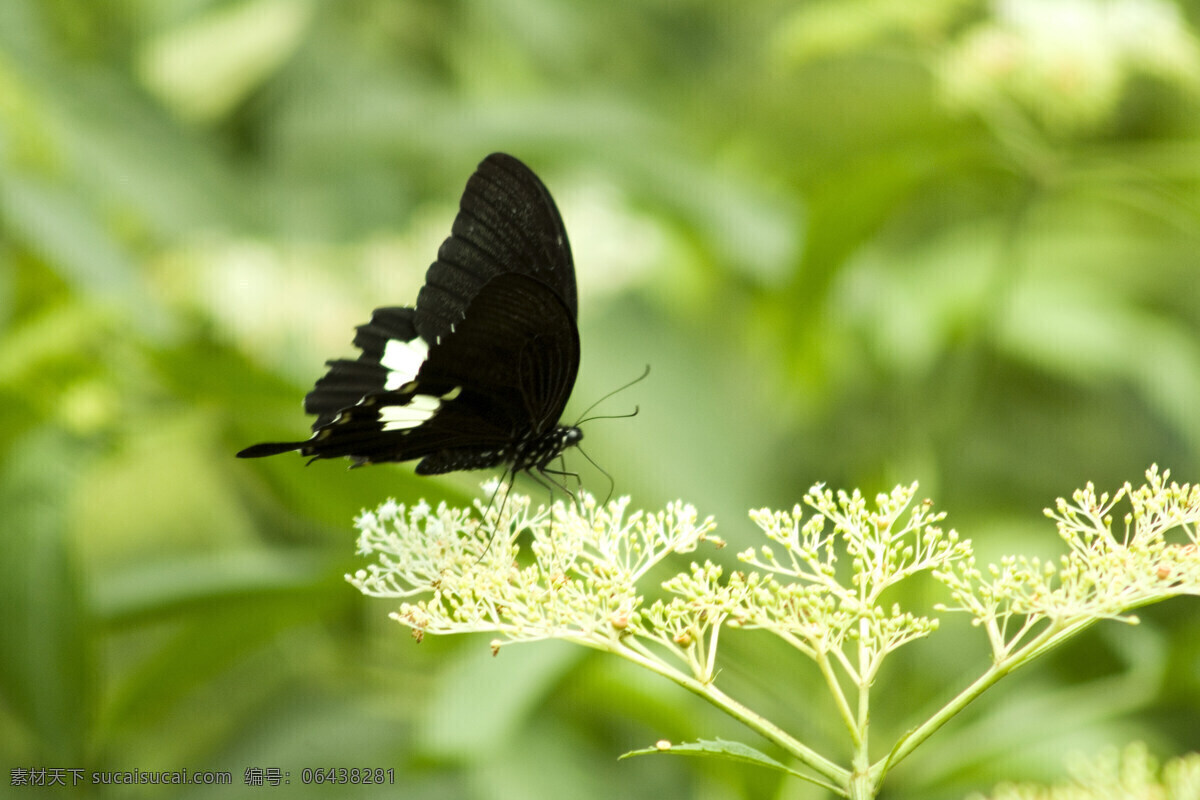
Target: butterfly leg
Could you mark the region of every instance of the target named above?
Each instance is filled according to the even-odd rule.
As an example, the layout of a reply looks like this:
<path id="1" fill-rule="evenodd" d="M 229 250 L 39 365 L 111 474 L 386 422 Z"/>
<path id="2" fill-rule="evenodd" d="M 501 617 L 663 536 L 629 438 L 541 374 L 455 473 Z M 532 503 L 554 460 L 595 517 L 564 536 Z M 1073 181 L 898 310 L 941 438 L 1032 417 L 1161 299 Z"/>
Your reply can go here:
<path id="1" fill-rule="evenodd" d="M 489 536 L 487 546 L 480 555 L 480 560 L 488 552 L 494 539 L 504 515 L 515 478 L 515 473 L 507 468 L 501 475 L 496 489 L 493 493 L 487 505 L 482 511 L 480 525 L 486 524 L 490 513 L 495 504 L 496 498 L 503 488 L 504 494 L 500 506 L 496 514 L 495 523 Z"/>
<path id="2" fill-rule="evenodd" d="M 547 488 L 552 484 L 562 490 L 572 500 L 572 504 L 578 511 L 581 507 L 577 493 L 571 490 L 565 481 L 558 480 L 553 476 L 566 477 L 572 477 L 581 483 L 579 475 L 573 472 L 555 470 L 540 467 L 536 471 L 545 481 L 538 478 L 532 471 L 527 472 L 531 478 Z"/>

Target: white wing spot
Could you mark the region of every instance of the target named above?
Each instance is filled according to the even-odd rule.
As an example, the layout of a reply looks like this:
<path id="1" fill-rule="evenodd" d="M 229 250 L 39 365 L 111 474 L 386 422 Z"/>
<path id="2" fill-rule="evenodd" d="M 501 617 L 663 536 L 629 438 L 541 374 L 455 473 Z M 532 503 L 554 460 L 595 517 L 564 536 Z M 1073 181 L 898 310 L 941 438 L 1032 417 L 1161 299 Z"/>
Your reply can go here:
<path id="1" fill-rule="evenodd" d="M 457 386 L 441 396 L 441 399 L 446 402 L 452 401 L 459 397 L 462 391 L 462 386 Z"/>
<path id="2" fill-rule="evenodd" d="M 413 380 L 427 357 L 429 346 L 422 338 L 418 337 L 410 341 L 391 339 L 386 343 L 380 363 L 388 372 L 384 386 L 384 391 L 394 391 Z"/>
<path id="3" fill-rule="evenodd" d="M 383 423 L 382 430 L 386 431 L 405 430 L 418 427 L 436 414 L 442 404 L 441 399 L 433 396 L 417 394 L 407 405 L 389 405 L 379 408 L 379 420 Z"/>

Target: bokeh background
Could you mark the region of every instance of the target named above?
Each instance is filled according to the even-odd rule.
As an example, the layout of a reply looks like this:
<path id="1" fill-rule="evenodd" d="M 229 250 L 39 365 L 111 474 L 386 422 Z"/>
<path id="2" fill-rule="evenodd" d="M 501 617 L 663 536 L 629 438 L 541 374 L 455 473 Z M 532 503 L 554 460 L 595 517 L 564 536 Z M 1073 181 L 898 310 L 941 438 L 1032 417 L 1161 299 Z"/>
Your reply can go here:
<path id="1" fill-rule="evenodd" d="M 649 379 L 605 402 L 598 412 L 638 417 L 590 422 L 584 446 L 639 507 L 682 498 L 717 516 L 731 555 L 756 541 L 747 508 L 792 506 L 815 481 L 872 492 L 915 480 L 988 560 L 1012 551 L 1053 556 L 1059 543 L 1041 509 L 1088 480 L 1113 489 L 1156 462 L 1186 481 L 1200 474 L 1200 3 L 1163 0 L 760 0 L 337 0 L 5 0 L 0 5 L 0 766 L 13 767 L 226 770 L 278 767 L 291 773 L 287 797 L 524 798 L 811 798 L 822 792 L 752 768 L 665 757 L 616 762 L 617 754 L 663 739 L 756 738 L 675 687 L 603 656 L 548 644 L 512 647 L 493 659 L 485 636 L 416 642 L 341 578 L 355 567 L 353 515 L 386 499 L 470 502 L 485 475 L 417 479 L 407 465 L 352 470 L 291 455 L 247 463 L 232 454 L 257 440 L 301 438 L 309 425 L 299 403 L 327 358 L 350 355 L 352 330 L 377 305 L 409 304 L 453 217 L 464 181 L 486 153 L 503 149 L 530 163 L 557 197 L 573 243 L 579 280 L 583 363 L 567 418 L 652 365 Z M 1146 610 L 1140 627 L 1110 623 L 999 686 L 891 775 L 891 797 L 952 798 L 1008 778 L 1057 777 L 1068 754 L 1144 738 L 1160 757 L 1200 748 L 1200 607 L 1185 600 Z M 759 635 L 728 634 L 722 686 L 838 759 L 847 745 L 811 666 Z M 883 744 L 951 696 L 986 665 L 982 633 L 956 618 L 894 660 L 875 686 L 874 731 Z M 298 785 L 301 768 L 392 767 L 397 784 L 381 789 Z M 77 788 L 63 796 L 227 797 L 228 788 Z M 610 484 L 576 455 L 586 485 L 603 496 Z"/>

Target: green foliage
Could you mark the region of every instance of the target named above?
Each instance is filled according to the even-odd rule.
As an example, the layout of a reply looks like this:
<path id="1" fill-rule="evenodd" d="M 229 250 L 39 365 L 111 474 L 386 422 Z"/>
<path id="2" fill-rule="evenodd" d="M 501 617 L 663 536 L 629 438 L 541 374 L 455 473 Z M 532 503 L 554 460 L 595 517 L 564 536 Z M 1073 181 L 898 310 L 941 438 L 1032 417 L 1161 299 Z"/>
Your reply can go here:
<path id="1" fill-rule="evenodd" d="M 563 0 L 190 0 L 186 2 L 3 0 L 0 4 L 0 585 L 8 614 L 0 632 L 0 763 L 101 768 L 393 765 L 405 770 L 405 796 L 595 796 L 772 796 L 783 785 L 746 766 L 677 759 L 613 761 L 610 754 L 659 738 L 732 737 L 665 689 L 589 659 L 531 656 L 528 670 L 479 666 L 470 643 L 403 646 L 345 586 L 347 518 L 382 496 L 468 504 L 477 476 L 419 479 L 404 467 L 355 470 L 285 458 L 247 465 L 231 457 L 243 445 L 305 430 L 298 402 L 326 359 L 349 354 L 352 330 L 375 305 L 409 303 L 450 221 L 464 179 L 487 152 L 507 149 L 533 165 L 559 199 L 574 248 L 581 287 L 583 362 L 571 414 L 652 364 L 651 378 L 598 410 L 638 418 L 589 423 L 586 447 L 639 508 L 687 494 L 725 521 L 749 507 L 786 507 L 815 479 L 874 490 L 916 479 L 972 532 L 977 552 L 1045 554 L 1029 541 L 1028 512 L 1087 479 L 1112 486 L 1154 461 L 1191 478 L 1200 466 L 1200 304 L 1195 303 L 1200 207 L 1197 5 L 1191 0 L 869 0 L 769 0 L 734 9 L 723 1 L 582 3 Z M 957 797 L 1006 777 L 1053 778 L 1048 742 L 1090 750 L 1142 736 L 1167 755 L 1200 739 L 1200 696 L 1193 605 L 1185 604 L 1057 654 L 1020 714 L 981 702 L 957 723 L 989 735 L 935 760 L 916 753 L 892 777 L 906 796 Z M 757 633 L 722 643 L 739 665 L 721 676 L 738 696 L 784 695 L 788 727 L 833 742 L 834 706 L 808 709 L 820 671 L 768 688 L 759 677 L 780 653 Z M 972 670 L 969 626 L 944 625 L 937 660 L 917 646 L 897 651 L 875 694 L 880 708 Z M 476 737 L 431 739 L 434 722 L 497 709 Z M 712 562 L 729 576 L 755 533 L 737 529 Z M 923 609 L 927 586 L 880 599 Z M 600 493 L 606 479 L 583 465 L 585 485 Z"/>

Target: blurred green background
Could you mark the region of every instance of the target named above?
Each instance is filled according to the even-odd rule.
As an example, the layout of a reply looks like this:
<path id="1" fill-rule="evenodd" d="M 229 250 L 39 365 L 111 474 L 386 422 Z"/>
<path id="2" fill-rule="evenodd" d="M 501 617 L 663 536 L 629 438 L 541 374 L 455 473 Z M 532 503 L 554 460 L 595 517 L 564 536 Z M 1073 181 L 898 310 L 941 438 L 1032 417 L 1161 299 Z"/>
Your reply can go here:
<path id="1" fill-rule="evenodd" d="M 1111 489 L 1157 462 L 1185 481 L 1200 478 L 1200 3 L 1162 0 L 843 0 L 731 3 L 720 0 L 177 0 L 3 0 L 0 20 L 0 765 L 14 767 L 225 770 L 278 767 L 291 772 L 286 797 L 525 798 L 811 798 L 823 793 L 757 770 L 686 759 L 614 757 L 659 739 L 755 738 L 672 685 L 604 657 L 550 644 L 511 647 L 493 659 L 485 636 L 414 643 L 383 602 L 362 599 L 341 577 L 355 568 L 353 514 L 388 497 L 469 502 L 484 475 L 418 479 L 407 465 L 346 471 L 344 462 L 237 461 L 232 454 L 257 440 L 302 438 L 309 424 L 299 405 L 326 358 L 351 355 L 352 330 L 375 306 L 411 303 L 477 161 L 499 149 L 529 162 L 556 195 L 573 243 L 580 287 L 583 363 L 567 419 L 650 364 L 651 376 L 598 409 L 637 418 L 590 422 L 584 446 L 638 505 L 653 508 L 679 497 L 718 517 L 726 558 L 755 541 L 747 508 L 792 505 L 814 481 L 872 492 L 915 480 L 987 560 L 1008 552 L 1054 555 L 1059 543 L 1040 509 L 1089 480 Z M 1200 608 L 1183 600 L 1147 610 L 1138 628 L 1112 623 L 1002 684 L 891 775 L 892 797 L 953 798 L 1001 779 L 1058 776 L 1067 753 L 1143 737 L 1160 757 L 1200 748 Z M 754 633 L 727 634 L 722 687 L 839 759 L 847 747 L 812 667 Z M 982 633 L 957 618 L 895 660 L 876 685 L 873 730 L 883 744 L 947 699 L 986 665 Z M 394 787 L 299 786 L 302 768 L 392 767 Z M 67 796 L 227 797 L 222 787 L 102 789 L 80 785 Z M 609 483 L 575 455 L 586 485 L 603 497 Z"/>

